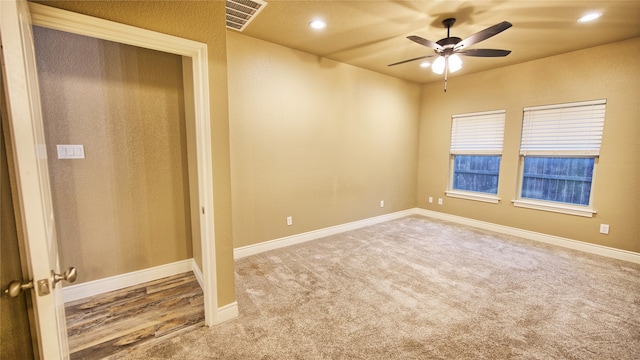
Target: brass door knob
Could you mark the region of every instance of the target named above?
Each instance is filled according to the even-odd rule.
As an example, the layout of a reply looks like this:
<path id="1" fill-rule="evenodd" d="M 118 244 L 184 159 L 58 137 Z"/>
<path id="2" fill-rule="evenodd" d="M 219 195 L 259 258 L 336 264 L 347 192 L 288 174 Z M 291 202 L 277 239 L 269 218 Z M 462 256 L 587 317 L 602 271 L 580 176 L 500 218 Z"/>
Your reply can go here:
<path id="1" fill-rule="evenodd" d="M 7 289 L 4 290 L 4 293 L 8 294 L 10 297 L 14 298 L 18 296 L 25 290 L 33 288 L 33 281 L 30 281 L 26 283 L 23 283 L 19 281 L 15 280 L 10 283 Z"/>
<path id="2" fill-rule="evenodd" d="M 53 270 L 51 271 L 52 275 L 53 288 L 56 284 L 62 280 L 65 280 L 72 284 L 76 279 L 77 277 L 77 272 L 75 268 L 74 267 L 70 267 L 62 274 L 56 274 Z"/>

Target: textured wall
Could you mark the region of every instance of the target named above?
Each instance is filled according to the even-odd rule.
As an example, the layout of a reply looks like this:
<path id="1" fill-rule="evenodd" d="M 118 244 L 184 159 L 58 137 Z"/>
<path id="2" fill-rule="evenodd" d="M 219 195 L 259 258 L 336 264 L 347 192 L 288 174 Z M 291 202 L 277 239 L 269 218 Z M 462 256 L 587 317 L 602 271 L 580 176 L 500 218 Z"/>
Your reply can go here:
<path id="1" fill-rule="evenodd" d="M 414 84 L 248 37 L 234 32 L 228 32 L 228 53 L 232 182 L 234 247 L 238 247 L 415 207 L 419 86 Z M 286 216 L 293 216 L 293 226 L 286 226 Z M 381 199 L 385 201 L 384 209 L 380 207 Z"/>
<path id="2" fill-rule="evenodd" d="M 413 180 L 418 190 L 412 203 L 424 208 L 616 247 L 638 251 L 638 190 L 631 184 L 638 179 L 637 161 L 638 147 L 638 73 L 632 64 L 638 53 L 638 41 L 634 40 L 623 45 L 617 44 L 467 76 L 451 78 L 447 95 L 442 93 L 442 83 L 435 83 L 422 87 L 422 99 L 418 99 L 406 83 L 364 72 L 344 65 L 323 61 L 314 56 L 286 49 L 276 50 L 266 43 L 261 51 L 276 56 L 283 66 L 291 66 L 291 73 L 283 79 L 268 78 L 281 86 L 276 87 L 260 77 L 286 73 L 284 68 L 263 58 L 253 65 L 265 67 L 269 72 L 252 72 L 261 87 L 241 83 L 248 82 L 245 75 L 229 74 L 230 87 L 227 86 L 227 33 L 224 26 L 224 2 L 169 2 L 37 1 L 45 4 L 207 43 L 209 47 L 214 180 L 216 249 L 220 306 L 234 301 L 231 187 L 229 133 L 234 141 L 234 163 L 240 159 L 264 159 L 258 152 L 270 145 L 263 139 L 253 146 L 244 127 L 268 118 L 277 126 L 269 127 L 267 121 L 262 121 L 262 134 L 271 138 L 277 152 L 267 151 L 273 171 L 265 184 L 272 184 L 278 174 L 290 188 L 261 186 L 259 179 L 250 179 L 263 173 L 248 169 L 249 164 L 234 165 L 234 214 L 239 208 L 256 212 L 244 214 L 233 222 L 235 245 L 240 246 L 378 214 L 383 211 L 362 203 L 381 200 L 374 189 L 356 186 L 366 182 L 345 170 L 340 173 L 349 176 L 350 183 L 335 172 L 323 175 L 333 177 L 320 184 L 314 167 L 332 169 L 323 163 L 313 165 L 320 157 L 307 148 L 297 154 L 304 147 L 331 152 L 335 145 L 342 150 L 349 150 L 345 159 L 335 150 L 333 164 L 363 166 L 359 160 L 376 161 L 381 155 L 371 143 L 357 157 L 358 148 L 344 145 L 352 140 L 329 135 L 339 123 L 323 124 L 328 128 L 311 129 L 306 135 L 296 124 L 289 112 L 306 114 L 327 114 L 328 119 L 339 108 L 343 119 L 367 112 L 362 108 L 341 106 L 341 99 L 359 100 L 365 84 L 380 82 L 392 83 L 407 94 L 407 106 L 391 106 L 397 109 L 403 108 L 407 119 L 421 113 L 419 155 L 410 155 L 418 165 L 418 176 Z M 599 214 L 592 219 L 513 208 L 509 201 L 515 192 L 520 115 L 523 106 L 582 100 L 586 98 L 608 98 L 608 120 L 596 188 L 596 208 Z M 507 134 L 500 188 L 501 204 L 496 205 L 446 198 L 443 207 L 427 204 L 427 196 L 444 196 L 448 171 L 448 147 L 451 113 L 507 108 Z M 241 52 L 256 55 L 238 41 L 243 35 L 229 32 L 230 57 Z M 298 79 L 317 79 L 323 84 L 325 75 L 331 80 L 330 90 L 304 88 Z M 332 205 L 334 190 L 327 190 L 328 184 L 337 185 L 335 192 L 343 205 L 352 201 L 347 215 Z M 387 179 L 392 167 L 385 173 L 379 170 L 368 173 L 368 180 L 382 175 L 381 183 L 390 184 L 404 183 L 405 179 L 394 182 Z M 308 141 L 282 138 L 282 133 L 291 128 Z M 611 234 L 607 236 L 596 234 L 600 222 L 611 224 Z M 241 121 L 229 128 L 228 99 L 234 104 L 234 121 Z M 275 98 L 281 92 L 270 108 L 254 94 Z M 287 215 L 294 215 L 294 227 L 282 226 Z M 300 201 L 279 197 L 282 193 L 298 195 Z M 408 148 L 416 147 L 416 134 L 408 138 Z M 246 95 L 237 93 L 239 86 L 251 90 Z M 301 94 L 321 95 L 317 102 Z M 412 152 L 394 142 L 398 152 Z M 386 114 L 385 109 L 374 105 L 370 108 Z M 377 101 L 394 95 L 372 96 Z M 394 205 L 383 210 L 392 211 L 403 207 Z M 277 141 L 299 141 L 285 146 Z M 343 196 L 345 187 L 351 191 L 351 197 Z M 285 160 L 292 161 L 300 172 L 293 172 L 294 167 Z M 314 132 L 321 134 L 320 140 L 310 136 Z M 380 139 L 382 135 L 369 133 L 373 138 Z M 624 187 L 624 190 L 609 190 L 613 187 Z M 350 144 L 363 144 L 359 139 Z M 295 155 L 308 160 L 293 159 Z M 418 126 L 408 125 L 417 132 Z M 247 114 L 253 107 L 254 115 Z M 275 194 L 264 194 L 273 189 Z M 369 79 L 361 82 L 359 76 Z M 329 142 L 319 145 L 321 139 Z M 391 194 L 397 199 L 405 197 Z"/>
<path id="3" fill-rule="evenodd" d="M 421 104 L 420 151 L 418 201 L 419 207 L 470 218 L 631 251 L 640 252 L 640 190 L 638 186 L 640 153 L 640 74 L 637 60 L 640 55 L 640 38 L 629 40 L 476 74 L 450 78 L 447 94 L 442 92 L 442 83 L 425 85 Z M 511 203 L 517 191 L 519 146 L 523 107 L 595 99 L 607 99 L 607 105 L 601 153 L 595 177 L 593 204 L 598 213 L 593 218 L 589 218 L 514 207 Z M 449 167 L 449 139 L 452 114 L 489 110 L 506 109 L 505 138 L 498 193 L 502 200 L 498 205 L 445 197 Z M 426 201 L 429 196 L 444 197 L 444 205 L 430 204 Z M 600 223 L 611 224 L 610 235 L 599 234 Z"/>
<path id="4" fill-rule="evenodd" d="M 34 26 L 34 32 L 44 119 L 49 155 L 49 168 L 62 267 L 75 266 L 79 272 L 78 283 L 107 277 L 191 258 L 191 229 L 190 225 L 183 87 L 182 82 L 182 60 L 180 56 L 119 44 Z M 86 158 L 75 160 L 57 159 L 56 144 L 83 144 Z"/>

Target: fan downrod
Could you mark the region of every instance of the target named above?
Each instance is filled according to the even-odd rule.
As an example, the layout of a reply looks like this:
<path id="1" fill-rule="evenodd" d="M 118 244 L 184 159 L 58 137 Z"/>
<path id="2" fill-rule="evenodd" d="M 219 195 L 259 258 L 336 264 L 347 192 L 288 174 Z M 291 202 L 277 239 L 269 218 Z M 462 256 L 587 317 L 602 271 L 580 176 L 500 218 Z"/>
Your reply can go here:
<path id="1" fill-rule="evenodd" d="M 456 21 L 456 19 L 454 18 L 447 18 L 442 21 L 443 26 L 446 28 L 447 28 L 447 39 L 451 38 L 450 37 L 450 29 L 454 24 Z"/>

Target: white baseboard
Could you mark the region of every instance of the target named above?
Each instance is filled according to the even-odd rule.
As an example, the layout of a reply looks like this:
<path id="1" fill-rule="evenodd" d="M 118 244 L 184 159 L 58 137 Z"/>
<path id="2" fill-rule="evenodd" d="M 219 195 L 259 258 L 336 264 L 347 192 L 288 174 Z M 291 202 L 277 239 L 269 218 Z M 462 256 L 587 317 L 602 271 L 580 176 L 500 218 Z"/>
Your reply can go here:
<path id="1" fill-rule="evenodd" d="M 238 315 L 238 305 L 236 301 L 218 308 L 216 313 L 214 325 L 236 318 Z M 204 279 L 203 274 L 196 262 L 193 258 L 192 269 L 193 273 L 201 288 L 204 288 Z"/>
<path id="2" fill-rule="evenodd" d="M 201 270 L 194 259 L 192 259 L 192 266 L 191 268 L 193 272 L 195 277 L 199 284 L 202 289 L 204 289 L 204 278 L 203 274 Z"/>
<path id="3" fill-rule="evenodd" d="M 554 245 L 581 251 L 588 253 L 630 262 L 640 264 L 640 253 L 633 252 L 580 241 L 521 229 L 492 223 L 467 218 L 449 214 L 418 208 L 415 208 L 415 214 L 442 220 L 449 221 L 465 225 L 508 235 L 510 235 Z"/>
<path id="4" fill-rule="evenodd" d="M 353 222 L 325 228 L 285 237 L 247 246 L 241 247 L 234 249 L 234 258 L 237 259 L 276 249 L 301 243 L 349 231 L 383 222 L 393 220 L 415 214 L 414 208 L 407 210 L 391 213 Z"/>
<path id="5" fill-rule="evenodd" d="M 449 214 L 418 208 L 411 209 L 344 224 L 299 234 L 272 240 L 257 244 L 242 247 L 234 249 L 234 258 L 238 259 L 263 252 L 309 241 L 336 234 L 412 215 L 419 215 L 452 222 L 509 235 L 581 251 L 611 258 L 640 264 L 640 253 L 633 252 L 556 236 L 526 230 L 477 220 Z"/>
<path id="6" fill-rule="evenodd" d="M 65 303 L 108 292 L 140 284 L 145 282 L 152 281 L 190 271 L 192 271 L 201 288 L 203 288 L 204 280 L 202 272 L 193 258 L 185 260 L 150 268 L 106 278 L 69 286 L 63 288 L 63 296 Z M 238 304 L 236 302 L 217 308 L 216 320 L 216 324 L 236 318 L 238 315 Z"/>
<path id="7" fill-rule="evenodd" d="M 192 258 L 185 260 L 141 270 L 83 283 L 75 285 L 65 286 L 63 289 L 63 298 L 65 302 L 73 301 L 107 292 L 116 290 L 146 282 L 191 271 L 195 263 Z"/>
<path id="8" fill-rule="evenodd" d="M 613 248 L 516 228 L 419 208 L 414 208 L 362 220 L 281 238 L 257 244 L 234 249 L 234 258 L 238 259 L 248 256 L 345 232 L 387 221 L 393 220 L 412 215 L 418 215 L 457 223 L 478 228 L 572 249 L 634 263 L 640 264 L 640 253 Z M 192 271 L 202 288 L 204 283 L 202 272 L 193 258 L 185 260 L 93 281 L 67 286 L 62 289 L 64 301 L 69 302 L 135 285 L 186 272 Z M 216 316 L 216 324 L 238 317 L 238 305 L 236 301 L 218 308 Z"/>
<path id="9" fill-rule="evenodd" d="M 223 306 L 218 308 L 216 319 L 215 323 L 216 325 L 235 318 L 238 317 L 239 311 L 237 302 L 234 302 Z"/>

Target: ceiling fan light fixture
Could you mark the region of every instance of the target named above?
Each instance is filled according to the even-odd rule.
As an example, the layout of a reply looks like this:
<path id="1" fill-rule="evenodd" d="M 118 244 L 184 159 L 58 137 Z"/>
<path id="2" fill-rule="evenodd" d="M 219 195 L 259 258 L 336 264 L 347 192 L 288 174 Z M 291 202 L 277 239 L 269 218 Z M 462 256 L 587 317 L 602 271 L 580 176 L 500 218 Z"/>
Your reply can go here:
<path id="1" fill-rule="evenodd" d="M 432 67 L 432 71 L 437 74 L 440 75 L 444 73 L 445 65 L 445 61 L 446 61 L 444 56 L 440 56 L 433 62 Z"/>
<path id="2" fill-rule="evenodd" d="M 420 67 L 423 68 L 427 68 L 427 67 L 431 66 L 431 63 L 429 61 L 425 61 L 421 63 L 420 62 Z"/>
<path id="3" fill-rule="evenodd" d="M 461 69 L 462 65 L 462 61 L 460 57 L 456 54 L 453 54 L 449 56 L 447 60 L 448 62 L 449 71 L 452 73 L 457 71 Z"/>
<path id="4" fill-rule="evenodd" d="M 591 12 L 593 13 L 589 13 L 582 16 L 577 20 L 579 23 L 588 22 L 595 20 L 602 16 L 604 14 L 601 12 Z"/>
<path id="5" fill-rule="evenodd" d="M 431 66 L 434 73 L 439 75 L 444 74 L 445 92 L 449 73 L 459 71 L 462 67 L 462 61 L 458 54 L 466 56 L 485 57 L 503 57 L 509 55 L 510 50 L 490 49 L 472 49 L 468 50 L 467 47 L 492 37 L 513 26 L 509 21 L 503 21 L 478 32 L 464 39 L 450 35 L 450 29 L 457 19 L 453 18 L 448 18 L 442 21 L 443 26 L 447 29 L 447 37 L 434 42 L 415 35 L 407 36 L 407 39 L 425 47 L 432 49 L 437 57 Z M 435 55 L 428 55 L 405 60 L 387 65 L 393 66 L 427 58 L 430 58 Z M 422 63 L 420 67 L 426 67 L 426 63 Z"/>

